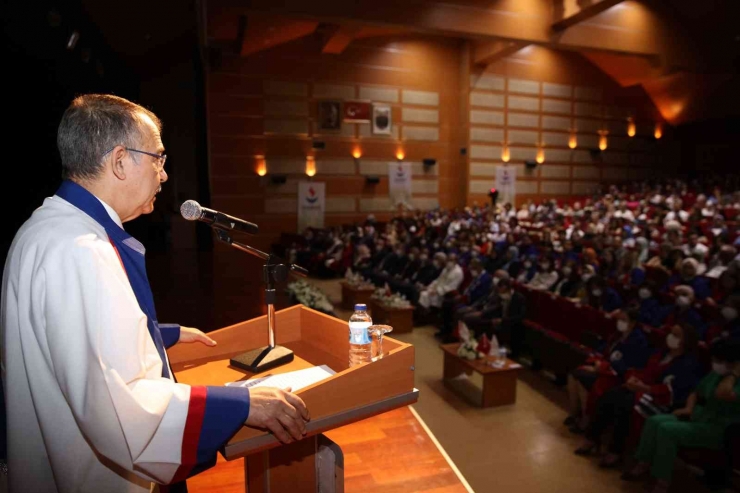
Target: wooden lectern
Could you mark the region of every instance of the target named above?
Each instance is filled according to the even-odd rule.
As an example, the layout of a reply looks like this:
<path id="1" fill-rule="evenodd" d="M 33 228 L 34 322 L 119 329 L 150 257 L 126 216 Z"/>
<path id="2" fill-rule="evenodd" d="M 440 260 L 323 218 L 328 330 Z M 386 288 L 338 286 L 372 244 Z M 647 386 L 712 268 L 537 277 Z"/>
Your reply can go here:
<path id="1" fill-rule="evenodd" d="M 299 305 L 276 312 L 276 342 L 294 351 L 295 359 L 290 363 L 256 375 L 228 365 L 230 357 L 248 350 L 267 345 L 268 340 L 267 317 L 263 316 L 209 333 L 218 344 L 213 349 L 197 344 L 180 344 L 168 351 L 170 362 L 179 382 L 191 385 L 222 385 L 226 383 L 303 369 L 325 364 L 338 373 L 329 378 L 296 392 L 305 402 L 312 418 L 307 425 L 308 436 L 302 440 L 288 445 L 282 445 L 267 431 L 245 426 L 229 441 L 222 452 L 227 461 L 245 457 L 246 488 L 249 493 L 264 493 L 343 492 L 343 464 L 340 450 L 322 432 L 417 402 L 419 393 L 414 387 L 414 347 L 388 337 L 383 338 L 384 358 L 349 369 L 349 338 L 348 323 Z M 336 458 L 327 467 L 327 456 Z"/>

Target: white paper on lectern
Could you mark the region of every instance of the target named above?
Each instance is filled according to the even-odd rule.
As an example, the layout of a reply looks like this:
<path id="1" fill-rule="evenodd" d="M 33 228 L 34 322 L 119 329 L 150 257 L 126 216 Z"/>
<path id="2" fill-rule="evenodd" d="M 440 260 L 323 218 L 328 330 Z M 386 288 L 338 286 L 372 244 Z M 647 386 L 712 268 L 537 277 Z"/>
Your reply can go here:
<path id="1" fill-rule="evenodd" d="M 292 392 L 294 392 L 330 377 L 337 373 L 325 365 L 304 369 L 286 373 L 270 375 L 263 377 L 244 381 L 232 382 L 226 384 L 226 386 L 234 386 L 246 388 L 267 387 L 274 387 L 282 389 L 290 387 Z"/>

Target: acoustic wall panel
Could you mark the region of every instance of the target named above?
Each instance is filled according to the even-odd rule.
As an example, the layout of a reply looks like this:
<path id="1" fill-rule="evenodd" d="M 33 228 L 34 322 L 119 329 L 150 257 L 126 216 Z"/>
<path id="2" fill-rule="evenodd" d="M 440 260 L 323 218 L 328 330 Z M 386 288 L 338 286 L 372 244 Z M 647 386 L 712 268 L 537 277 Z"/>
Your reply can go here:
<path id="1" fill-rule="evenodd" d="M 470 132 L 470 141 L 487 142 L 492 142 L 501 143 L 504 138 L 504 133 L 503 129 L 486 128 L 478 127 L 471 127 Z"/>
<path id="2" fill-rule="evenodd" d="M 405 122 L 430 123 L 439 123 L 439 111 L 437 110 L 417 109 L 404 107 L 402 110 L 402 121 Z"/>
<path id="3" fill-rule="evenodd" d="M 494 94 L 478 92 L 470 92 L 470 105 L 472 106 L 494 108 L 504 108 L 504 96 L 500 94 Z"/>
<path id="4" fill-rule="evenodd" d="M 403 140 L 430 141 L 439 141 L 439 127 L 418 126 L 404 125 L 402 131 Z"/>
<path id="5" fill-rule="evenodd" d="M 470 112 L 470 123 L 475 124 L 498 125 L 504 125 L 504 113 L 500 111 L 472 110 Z"/>
<path id="6" fill-rule="evenodd" d="M 508 81 L 508 91 L 511 92 L 531 94 L 539 95 L 540 89 L 540 83 L 536 81 L 509 78 Z"/>
<path id="7" fill-rule="evenodd" d="M 539 128 L 539 115 L 509 112 L 507 120 L 507 126 L 513 127 Z"/>
<path id="8" fill-rule="evenodd" d="M 411 90 L 402 90 L 402 104 L 409 104 L 429 106 L 439 106 L 439 93 L 435 92 Z"/>
<path id="9" fill-rule="evenodd" d="M 503 91 L 505 88 L 505 78 L 493 75 L 487 75 L 475 76 L 471 75 L 470 80 L 470 87 L 474 89 L 483 90 Z"/>
<path id="10" fill-rule="evenodd" d="M 543 95 L 567 99 L 570 99 L 572 96 L 573 88 L 569 85 L 558 84 L 545 82 L 543 85 Z"/>
<path id="11" fill-rule="evenodd" d="M 399 90 L 395 88 L 374 87 L 368 86 L 360 86 L 360 99 L 381 102 L 399 103 Z"/>
<path id="12" fill-rule="evenodd" d="M 539 111 L 539 99 L 530 97 L 518 96 L 508 96 L 508 110 L 515 110 Z"/>

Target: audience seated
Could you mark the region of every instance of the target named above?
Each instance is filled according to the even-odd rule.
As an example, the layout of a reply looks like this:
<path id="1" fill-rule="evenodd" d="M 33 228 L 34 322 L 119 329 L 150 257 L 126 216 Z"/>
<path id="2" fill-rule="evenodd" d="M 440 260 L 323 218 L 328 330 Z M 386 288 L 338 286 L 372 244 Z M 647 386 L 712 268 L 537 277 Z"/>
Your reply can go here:
<path id="1" fill-rule="evenodd" d="M 592 196 L 562 202 L 547 200 L 539 203 L 476 205 L 462 209 L 406 212 L 382 224 L 369 216 L 365 223 L 336 228 L 306 230 L 303 240 L 284 245 L 293 259 L 316 275 L 341 275 L 350 267 L 378 286 L 386 286 L 410 300 L 417 314 L 430 315 L 443 342 L 457 341 L 455 328 L 464 323 L 476 337 L 494 335 L 517 356 L 524 354 L 534 363 L 543 359 L 567 386 L 572 405 L 567 423 L 588 439 L 578 453 L 591 454 L 611 436 L 601 466 L 611 467 L 619 463 L 629 445 L 636 446 L 644 421 L 648 419 L 640 457 L 653 465 L 655 478 L 668 480 L 673 459 L 654 457 L 664 429 L 676 423 L 666 416 L 678 409 L 691 408 L 689 396 L 708 368 L 710 347 L 715 361 L 736 361 L 715 348 L 740 341 L 740 233 L 740 195 L 735 175 L 690 181 L 672 180 L 605 186 Z M 712 384 L 706 378 L 695 394 L 706 399 L 711 385 L 719 387 L 717 376 Z"/>
<path id="2" fill-rule="evenodd" d="M 593 418 L 586 432 L 587 442 L 576 450 L 576 454 L 588 456 L 598 452 L 602 438 L 608 427 L 613 425 L 614 429 L 608 454 L 603 457 L 601 463 L 602 467 L 612 467 L 620 461 L 626 441 L 632 429 L 640 428 L 641 417 L 645 418 L 657 414 L 665 414 L 681 408 L 685 405 L 689 395 L 697 384 L 701 369 L 695 354 L 698 340 L 696 331 L 689 326 L 674 325 L 666 339 L 666 348 L 654 354 L 648 361 L 645 367 L 628 369 L 623 375 L 624 383 L 609 390 L 598 400 Z"/>
<path id="3" fill-rule="evenodd" d="M 573 432 L 584 432 L 589 424 L 589 414 L 588 404 L 594 402 L 607 390 L 624 382 L 624 376 L 629 369 L 640 369 L 644 367 L 650 354 L 649 342 L 639 323 L 639 312 L 634 308 L 621 310 L 615 315 L 617 332 L 606 343 L 600 351 L 592 356 L 580 367 L 568 375 L 568 391 L 571 408 L 570 415 L 565 422 Z"/>
<path id="4" fill-rule="evenodd" d="M 675 406 L 673 412 L 656 414 L 647 419 L 640 440 L 636 455 L 638 462 L 631 470 L 622 476 L 624 480 L 638 480 L 646 476 L 648 471 L 657 481 L 652 493 L 664 493 L 668 491 L 673 473 L 674 464 L 680 448 L 689 447 L 699 447 L 712 450 L 721 449 L 725 444 L 725 432 L 731 424 L 740 422 L 740 401 L 737 396 L 740 391 L 740 341 L 723 341 L 716 342 L 712 347 L 712 371 L 706 375 L 680 408 Z"/>

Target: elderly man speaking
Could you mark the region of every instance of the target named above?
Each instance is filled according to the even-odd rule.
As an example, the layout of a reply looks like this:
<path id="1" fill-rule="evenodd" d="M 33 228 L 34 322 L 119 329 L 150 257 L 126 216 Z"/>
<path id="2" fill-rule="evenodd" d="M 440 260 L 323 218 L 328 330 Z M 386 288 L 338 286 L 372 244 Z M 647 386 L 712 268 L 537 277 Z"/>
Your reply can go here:
<path id="1" fill-rule="evenodd" d="M 182 484 L 184 479 L 213 465 L 217 450 L 244 424 L 268 428 L 283 442 L 301 439 L 309 414 L 301 398 L 283 390 L 188 386 L 175 382 L 165 350 L 177 343 L 199 342 L 210 346 L 216 343 L 197 329 L 159 323 L 145 269 L 144 246 L 126 233 L 121 224 L 152 212 L 155 198 L 167 178 L 160 120 L 147 109 L 119 97 L 107 95 L 83 95 L 74 100 L 64 114 L 56 136 L 65 180 L 54 196 L 46 199 L 17 233 L 5 264 L 2 298 L 2 373 L 7 402 L 9 483 L 11 492 L 127 492 L 150 491 L 155 484 Z"/>

